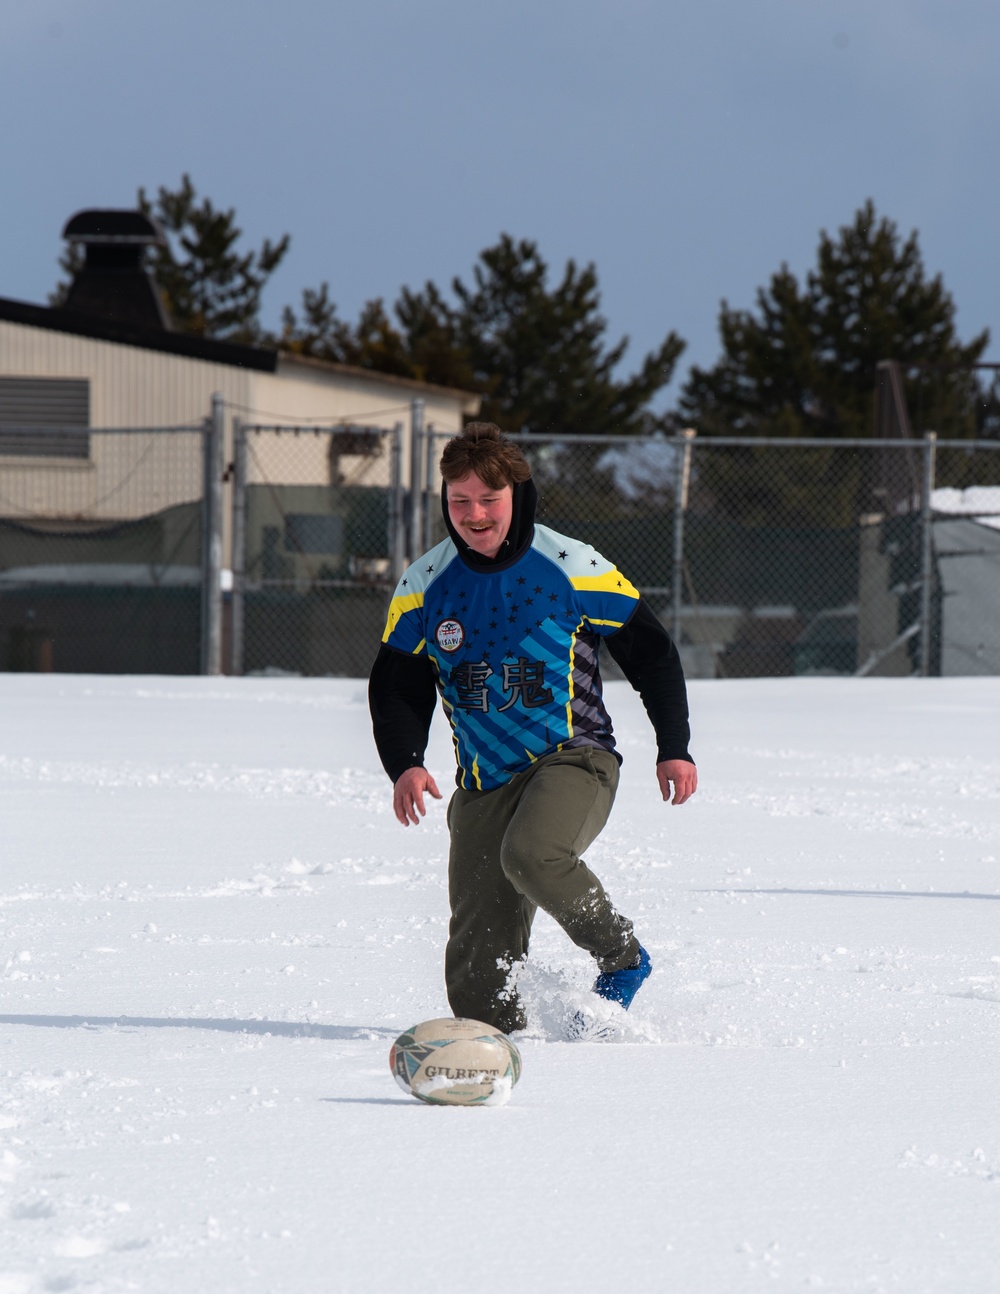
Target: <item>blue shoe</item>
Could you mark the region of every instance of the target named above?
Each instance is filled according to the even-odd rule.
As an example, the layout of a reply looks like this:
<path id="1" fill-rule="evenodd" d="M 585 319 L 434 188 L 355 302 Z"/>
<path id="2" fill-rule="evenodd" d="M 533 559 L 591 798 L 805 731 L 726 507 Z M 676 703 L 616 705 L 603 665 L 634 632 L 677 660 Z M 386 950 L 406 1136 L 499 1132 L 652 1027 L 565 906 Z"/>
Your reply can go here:
<path id="1" fill-rule="evenodd" d="M 650 956 L 640 944 L 639 960 L 635 966 L 600 974 L 594 984 L 593 991 L 599 996 L 607 1000 L 619 1004 L 625 1011 L 629 1008 L 638 990 L 651 973 L 652 967 Z"/>

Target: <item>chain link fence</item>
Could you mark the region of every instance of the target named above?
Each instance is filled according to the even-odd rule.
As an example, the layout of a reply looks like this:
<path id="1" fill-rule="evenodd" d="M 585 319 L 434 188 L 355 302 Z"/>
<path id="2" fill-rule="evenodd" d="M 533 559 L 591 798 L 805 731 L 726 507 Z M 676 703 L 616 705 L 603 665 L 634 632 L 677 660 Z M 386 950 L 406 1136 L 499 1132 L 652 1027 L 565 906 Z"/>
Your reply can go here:
<path id="1" fill-rule="evenodd" d="M 0 669 L 149 673 L 233 672 L 363 677 L 377 652 L 389 597 L 406 562 L 445 536 L 437 464 L 447 434 L 423 427 L 416 401 L 407 445 L 403 427 L 232 425 L 232 455 L 224 451 L 224 413 L 219 400 L 202 426 L 114 430 L 72 430 L 72 456 L 59 429 L 4 429 L 0 452 Z M 592 543 L 640 589 L 681 648 L 689 678 L 801 675 L 1000 674 L 1000 442 L 892 436 L 862 441 L 704 438 L 687 435 L 646 439 L 519 437 L 539 490 L 539 522 Z"/>
<path id="2" fill-rule="evenodd" d="M 0 440 L 0 670 L 100 673 L 198 673 L 202 662 L 203 493 L 207 425 L 138 429 L 4 428 Z"/>
<path id="3" fill-rule="evenodd" d="M 691 434 L 655 439 L 516 437 L 530 462 L 539 494 L 539 522 L 592 543 L 638 587 L 678 643 L 688 677 L 719 678 L 802 675 L 998 674 L 1000 661 L 1000 442 L 912 440 L 804 441 L 696 437 Z M 427 483 L 422 496 L 431 538 L 444 536 L 439 500 Z M 605 673 L 614 678 L 614 664 L 606 658 Z"/>
<path id="4" fill-rule="evenodd" d="M 388 600 L 402 566 L 406 519 L 400 481 L 402 430 L 353 425 L 295 427 L 236 424 L 234 434 L 232 672 L 364 676 L 369 670 L 381 638 Z"/>

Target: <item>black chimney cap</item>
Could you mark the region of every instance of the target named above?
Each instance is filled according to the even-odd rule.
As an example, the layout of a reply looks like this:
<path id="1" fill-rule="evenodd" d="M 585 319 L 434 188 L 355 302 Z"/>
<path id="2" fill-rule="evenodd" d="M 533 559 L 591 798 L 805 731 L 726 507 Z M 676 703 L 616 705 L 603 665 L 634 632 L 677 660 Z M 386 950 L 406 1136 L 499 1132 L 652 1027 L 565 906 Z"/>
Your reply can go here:
<path id="1" fill-rule="evenodd" d="M 70 218 L 63 230 L 62 235 L 68 241 L 87 245 L 102 244 L 165 245 L 166 240 L 162 227 L 155 219 L 138 210 L 116 210 L 88 209 L 78 212 Z"/>

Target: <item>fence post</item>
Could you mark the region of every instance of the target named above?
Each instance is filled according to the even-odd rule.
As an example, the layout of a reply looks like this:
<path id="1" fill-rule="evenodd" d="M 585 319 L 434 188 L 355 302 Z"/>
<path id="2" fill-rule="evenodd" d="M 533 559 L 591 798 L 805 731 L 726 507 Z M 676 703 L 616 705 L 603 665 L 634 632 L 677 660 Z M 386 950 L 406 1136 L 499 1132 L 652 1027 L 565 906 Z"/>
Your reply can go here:
<path id="1" fill-rule="evenodd" d="M 423 520 L 422 515 L 422 495 L 424 418 L 425 404 L 423 398 L 415 397 L 411 403 L 410 477 L 410 511 L 409 560 L 414 562 L 422 551 Z"/>
<path id="2" fill-rule="evenodd" d="M 235 418 L 233 425 L 233 486 L 232 509 L 232 564 L 233 582 L 231 598 L 231 635 L 230 670 L 233 675 L 241 676 L 244 672 L 246 555 L 247 493 L 247 431 L 240 418 Z"/>
<path id="3" fill-rule="evenodd" d="M 919 673 L 923 678 L 931 674 L 931 626 L 933 606 L 934 559 L 932 494 L 935 483 L 937 433 L 926 432 L 924 438 L 924 451 L 921 520 L 921 580 Z"/>
<path id="4" fill-rule="evenodd" d="M 222 505 L 222 487 L 224 444 L 224 399 L 217 393 L 212 396 L 212 411 L 203 436 L 203 471 L 201 581 L 201 674 L 216 675 L 221 674 L 222 591 L 221 586 L 223 532 Z"/>
<path id="5" fill-rule="evenodd" d="M 434 522 L 432 501 L 434 497 L 432 489 L 432 481 L 434 477 L 436 441 L 433 424 L 428 424 L 424 433 L 425 447 L 423 474 L 422 505 L 423 510 L 422 527 L 423 535 L 422 552 L 432 548 Z"/>
<path id="6" fill-rule="evenodd" d="M 406 565 L 406 536 L 404 518 L 404 497 L 402 473 L 403 423 L 397 422 L 393 428 L 390 451 L 389 527 L 388 546 L 390 558 L 390 575 L 394 588 L 401 577 Z"/>
<path id="7" fill-rule="evenodd" d="M 681 615 L 683 595 L 684 535 L 684 518 L 688 503 L 691 459 L 695 429 L 689 428 L 682 431 L 683 445 L 677 445 L 677 455 L 674 492 L 672 595 L 673 601 L 672 634 L 675 643 L 679 648 L 681 641 Z"/>

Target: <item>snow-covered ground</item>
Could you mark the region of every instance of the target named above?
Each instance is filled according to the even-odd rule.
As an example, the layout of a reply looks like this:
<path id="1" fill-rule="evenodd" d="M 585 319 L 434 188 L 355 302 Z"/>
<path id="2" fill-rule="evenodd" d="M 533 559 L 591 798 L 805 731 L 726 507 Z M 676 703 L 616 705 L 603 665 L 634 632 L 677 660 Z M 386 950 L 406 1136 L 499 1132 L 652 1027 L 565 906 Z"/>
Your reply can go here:
<path id="1" fill-rule="evenodd" d="M 962 489 L 944 487 L 933 490 L 931 496 L 931 503 L 935 513 L 969 516 L 992 528 L 1000 528 L 1000 486 L 973 486 Z"/>
<path id="2" fill-rule="evenodd" d="M 534 1009 L 522 1081 L 500 1109 L 431 1108 L 401 1094 L 387 1070 L 389 1043 L 404 1026 L 447 1012 L 440 975 L 446 915 L 444 811 L 437 803 L 419 829 L 398 826 L 370 739 L 363 682 L 0 676 L 0 1294 L 52 1291 L 319 1294 L 335 1291 L 679 1291 L 708 1294 L 780 1289 L 987 1293 L 1000 1289 L 1000 679 L 699 681 L 690 688 L 702 790 L 687 807 L 665 807 L 654 792 L 651 736 L 639 702 L 624 683 L 607 689 L 626 761 L 616 812 L 589 858 L 635 923 L 656 964 L 618 1043 L 560 1042 L 563 1020 L 586 994 L 593 970 L 547 918 L 540 918 L 524 988 Z M 430 762 L 446 783 L 452 759 L 446 728 L 436 719 Z"/>

